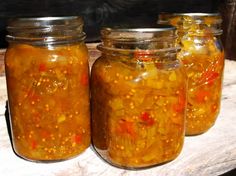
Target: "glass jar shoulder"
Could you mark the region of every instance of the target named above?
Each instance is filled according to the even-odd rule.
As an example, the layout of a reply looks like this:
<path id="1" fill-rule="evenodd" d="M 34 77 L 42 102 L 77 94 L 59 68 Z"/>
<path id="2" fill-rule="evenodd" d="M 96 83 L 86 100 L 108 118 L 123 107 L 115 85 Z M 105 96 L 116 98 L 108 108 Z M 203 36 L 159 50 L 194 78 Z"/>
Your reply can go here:
<path id="1" fill-rule="evenodd" d="M 185 34 L 180 40 L 181 48 L 181 52 L 179 53 L 183 53 L 183 55 L 191 54 L 198 55 L 204 55 L 209 56 L 221 54 L 223 51 L 223 47 L 221 41 L 218 36 L 209 35 L 203 36 L 191 35 Z"/>
<path id="2" fill-rule="evenodd" d="M 177 60 L 166 62 L 154 60 L 152 61 L 144 61 L 146 62 L 126 60 L 112 59 L 105 56 L 101 56 L 94 64 L 92 70 L 92 80 L 98 79 L 106 84 L 116 85 L 116 86 L 120 85 L 123 90 L 124 86 L 128 88 L 133 87 L 144 89 L 150 88 L 153 89 L 160 89 L 168 87 L 177 87 L 185 82 L 185 72 L 183 67 L 181 61 Z"/>
<path id="3" fill-rule="evenodd" d="M 21 57 L 26 57 L 27 55 L 27 59 L 32 58 L 32 57 L 40 59 L 40 60 L 45 59 L 45 60 L 50 58 L 51 55 L 57 55 L 57 57 L 61 60 L 66 58 L 65 56 L 69 56 L 73 55 L 82 59 L 84 58 L 87 59 L 88 52 L 86 46 L 83 41 L 79 43 L 59 45 L 40 45 L 40 46 L 28 44 L 20 43 L 11 43 L 7 49 L 6 56 L 8 58 L 15 58 L 15 60 L 18 55 L 19 59 Z M 64 57 L 60 57 L 60 56 L 64 56 Z"/>
<path id="4" fill-rule="evenodd" d="M 193 36 L 185 35 L 181 40 L 181 51 L 179 52 L 177 57 L 183 62 L 185 67 L 188 74 L 188 76 L 195 75 L 198 80 L 202 73 L 210 69 L 218 70 L 218 72 L 222 72 L 222 71 L 224 67 L 224 53 L 223 48 L 221 42 L 219 38 L 215 36 Z"/>
<path id="5" fill-rule="evenodd" d="M 20 74 L 27 71 L 27 70 L 31 70 L 35 72 L 40 72 L 60 67 L 78 65 L 76 66 L 88 65 L 88 52 L 85 43 L 77 43 L 75 44 L 62 45 L 54 46 L 55 45 L 49 46 L 50 45 L 44 46 L 35 46 L 27 44 L 10 44 L 7 50 L 5 58 L 6 66 L 8 69 L 16 70 Z M 14 74 L 14 70 L 10 73 Z"/>

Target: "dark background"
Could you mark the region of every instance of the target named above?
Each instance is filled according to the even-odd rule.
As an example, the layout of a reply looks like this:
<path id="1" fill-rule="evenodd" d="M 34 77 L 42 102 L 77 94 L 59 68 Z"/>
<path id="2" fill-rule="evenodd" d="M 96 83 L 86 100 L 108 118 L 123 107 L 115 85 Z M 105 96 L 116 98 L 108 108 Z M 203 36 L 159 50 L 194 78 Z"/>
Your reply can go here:
<path id="1" fill-rule="evenodd" d="M 143 26 L 155 25 L 159 11 L 160 12 L 166 11 L 171 12 L 217 12 L 221 0 L 82 0 L 13 0 L 0 0 L 0 47 L 6 47 L 5 37 L 6 33 L 5 27 L 6 25 L 6 20 L 13 17 L 52 16 L 61 16 L 78 15 L 83 16 L 85 23 L 85 27 L 84 29 L 87 34 L 87 42 L 98 41 L 99 39 L 99 31 L 101 26 L 124 25 L 133 24 Z"/>
<path id="2" fill-rule="evenodd" d="M 84 29 L 87 34 L 87 42 L 99 41 L 99 31 L 102 26 L 126 25 L 126 26 L 131 24 L 143 26 L 155 25 L 159 13 L 164 11 L 169 12 L 217 12 L 222 1 L 220 0 L 82 0 L 13 0 L 0 0 L 0 48 L 7 46 L 5 39 L 6 32 L 5 28 L 7 19 L 14 17 L 50 16 L 61 16 L 78 15 L 83 16 L 85 23 Z"/>

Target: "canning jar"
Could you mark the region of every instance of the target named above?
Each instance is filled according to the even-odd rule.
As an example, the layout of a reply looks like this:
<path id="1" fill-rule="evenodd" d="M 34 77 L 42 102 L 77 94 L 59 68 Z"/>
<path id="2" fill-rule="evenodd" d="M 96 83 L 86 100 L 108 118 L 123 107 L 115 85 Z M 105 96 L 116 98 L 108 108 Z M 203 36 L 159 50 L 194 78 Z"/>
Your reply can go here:
<path id="1" fill-rule="evenodd" d="M 5 61 L 8 96 L 13 147 L 16 153 L 25 159 L 35 161 L 58 161 L 67 159 L 76 156 L 85 150 L 90 144 L 89 86 L 88 54 L 86 46 L 84 43 L 85 34 L 82 30 L 83 22 L 81 17 L 71 16 L 69 17 L 51 17 L 29 18 L 19 18 L 10 20 L 7 28 L 8 32 L 7 39 L 9 46 L 6 52 Z"/>
<path id="2" fill-rule="evenodd" d="M 188 80 L 188 98 L 187 103 L 186 126 L 186 135 L 195 135 L 203 133 L 213 126 L 219 113 L 221 100 L 222 85 L 224 62 L 224 53 L 220 38 L 221 33 L 222 35 L 221 24 L 222 20 L 219 14 L 193 13 L 186 13 L 182 14 L 162 14 L 159 19 L 159 23 L 171 24 L 177 27 L 179 39 L 182 48 L 177 57 L 183 62 L 186 69 Z"/>
<path id="3" fill-rule="evenodd" d="M 178 48 L 176 45 L 176 35 L 175 28 L 168 26 L 163 26 L 156 28 L 105 28 L 101 31 L 102 43 L 97 47 L 102 53 L 101 57 L 97 59 L 92 68 L 91 83 L 91 94 L 92 100 L 91 111 L 92 117 L 92 142 L 96 152 L 106 161 L 115 166 L 124 168 L 133 169 L 144 168 L 164 163 L 174 159 L 179 155 L 183 144 L 185 123 L 186 91 L 186 76 L 182 65 L 180 61 L 176 59 L 176 55 Z"/>

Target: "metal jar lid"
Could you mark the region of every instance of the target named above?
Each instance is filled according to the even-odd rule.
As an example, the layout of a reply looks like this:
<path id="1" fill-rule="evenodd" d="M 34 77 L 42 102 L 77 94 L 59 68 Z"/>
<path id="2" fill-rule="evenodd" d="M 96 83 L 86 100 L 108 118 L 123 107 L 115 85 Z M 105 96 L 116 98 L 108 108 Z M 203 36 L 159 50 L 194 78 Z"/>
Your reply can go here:
<path id="1" fill-rule="evenodd" d="M 162 36 L 176 37 L 176 29 L 174 26 L 168 25 L 156 25 L 156 27 L 144 28 L 124 28 L 120 27 L 110 28 L 103 28 L 101 31 L 102 39 L 107 39 L 124 41 L 131 40 L 147 40 L 151 41 L 160 40 L 161 35 Z"/>
<path id="2" fill-rule="evenodd" d="M 33 28 L 40 27 L 38 28 L 57 26 L 64 26 L 68 25 L 70 26 L 79 25 L 83 25 L 83 21 L 81 17 L 77 16 L 66 16 L 62 17 L 39 17 L 21 18 L 15 18 L 8 20 L 7 30 L 9 30 L 17 28 Z"/>
<path id="3" fill-rule="evenodd" d="M 15 42 L 19 42 L 17 41 L 38 44 L 52 42 L 50 43 L 57 42 L 62 43 L 66 40 L 82 40 L 85 38 L 85 34 L 83 31 L 83 20 L 81 17 L 77 16 L 64 16 L 60 17 L 44 17 L 16 18 L 8 20 L 8 23 L 7 28 L 8 34 L 6 37 L 8 41 Z"/>

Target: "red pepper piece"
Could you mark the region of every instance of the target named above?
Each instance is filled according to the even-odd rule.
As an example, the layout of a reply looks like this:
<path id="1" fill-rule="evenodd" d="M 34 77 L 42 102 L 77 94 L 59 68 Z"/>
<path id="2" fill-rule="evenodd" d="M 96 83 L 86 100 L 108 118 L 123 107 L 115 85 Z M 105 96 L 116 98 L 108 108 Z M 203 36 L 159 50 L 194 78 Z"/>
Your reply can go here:
<path id="1" fill-rule="evenodd" d="M 119 123 L 117 130 L 118 133 L 121 134 L 127 134 L 133 137 L 135 137 L 136 133 L 134 129 L 134 124 L 133 122 L 129 122 L 124 120 L 120 120 Z"/>
<path id="2" fill-rule="evenodd" d="M 28 96 L 30 101 L 32 102 L 36 102 L 39 101 L 40 97 L 38 94 L 31 90 L 29 91 L 27 96 Z"/>
<path id="3" fill-rule="evenodd" d="M 32 140 L 31 143 L 31 149 L 34 149 L 32 150 L 36 149 L 38 144 L 37 143 L 35 140 Z"/>
<path id="4" fill-rule="evenodd" d="M 151 61 L 152 59 L 150 56 L 150 52 L 147 51 L 137 50 L 134 52 L 134 57 L 136 60 L 145 61 L 143 62 L 147 61 Z"/>
<path id="5" fill-rule="evenodd" d="M 219 73 L 218 73 L 214 71 L 210 70 L 205 72 L 204 72 L 201 77 L 199 83 L 200 84 L 206 84 L 204 83 L 211 85 L 213 84 L 214 80 L 218 78 L 219 77 Z"/>
<path id="6" fill-rule="evenodd" d="M 85 72 L 83 75 L 82 73 L 81 79 L 81 83 L 83 86 L 87 86 L 89 81 L 88 76 L 87 72 L 86 74 Z"/>
<path id="7" fill-rule="evenodd" d="M 145 124 L 145 125 L 150 126 L 154 125 L 155 122 L 153 118 L 151 118 L 149 113 L 147 112 L 143 112 L 145 113 L 142 113 L 140 117 L 141 119 Z"/>
<path id="8" fill-rule="evenodd" d="M 216 72 L 217 69 L 222 67 L 224 64 L 224 55 L 220 55 L 215 61 L 210 64 L 209 65 L 206 70 L 207 71 L 204 71 L 200 79 L 199 78 L 199 82 L 200 86 L 202 84 L 207 84 L 212 85 L 215 79 L 219 77 L 220 76 L 219 73 Z"/>
<path id="9" fill-rule="evenodd" d="M 219 73 L 215 72 L 211 72 L 211 73 L 207 80 L 207 84 L 212 85 L 214 83 L 214 79 L 215 80 L 219 77 Z"/>
<path id="10" fill-rule="evenodd" d="M 73 142 L 77 143 L 75 144 L 80 144 L 82 140 L 82 139 L 81 135 L 77 134 L 78 135 L 74 135 L 73 138 Z"/>
<path id="11" fill-rule="evenodd" d="M 197 102 L 202 103 L 206 101 L 206 99 L 210 94 L 210 92 L 205 90 L 199 90 L 197 91 L 196 92 L 196 96 L 195 97 Z"/>
<path id="12" fill-rule="evenodd" d="M 41 137 L 46 139 L 50 137 L 50 132 L 43 130 L 45 131 L 41 131 Z"/>
<path id="13" fill-rule="evenodd" d="M 39 65 L 38 70 L 41 72 L 45 72 L 47 69 L 46 64 L 42 63 L 40 64 Z"/>

